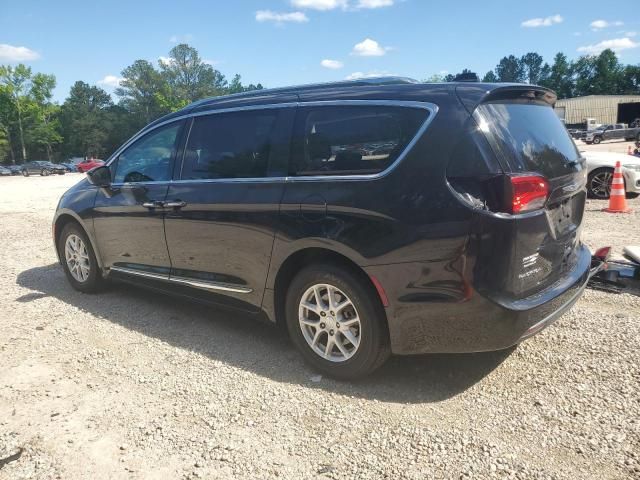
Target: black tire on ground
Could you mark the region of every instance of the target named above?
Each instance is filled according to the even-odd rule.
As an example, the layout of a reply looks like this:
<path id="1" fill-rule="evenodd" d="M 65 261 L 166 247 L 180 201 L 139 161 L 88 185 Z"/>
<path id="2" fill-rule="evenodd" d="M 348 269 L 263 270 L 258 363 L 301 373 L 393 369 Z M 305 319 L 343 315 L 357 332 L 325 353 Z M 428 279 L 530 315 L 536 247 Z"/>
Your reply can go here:
<path id="1" fill-rule="evenodd" d="M 601 138 L 597 136 L 593 138 L 593 144 L 597 144 L 596 145 L 601 143 Z"/>
<path id="2" fill-rule="evenodd" d="M 610 168 L 599 168 L 594 170 L 588 175 L 587 184 L 587 193 L 589 198 L 605 200 L 609 198 L 609 194 L 611 182 L 613 175 L 614 169 Z M 609 176 L 609 190 L 604 193 L 596 187 L 602 183 L 597 181 L 597 179 L 602 179 L 603 176 Z"/>
<path id="3" fill-rule="evenodd" d="M 23 176 L 28 177 L 29 175 L 29 174 L 28 170 L 23 170 L 22 172 Z"/>
<path id="4" fill-rule="evenodd" d="M 60 234 L 57 247 L 61 263 L 66 276 L 73 288 L 84 293 L 95 293 L 101 291 L 105 285 L 105 281 L 102 276 L 93 248 L 84 230 L 76 223 L 72 222 L 65 225 L 65 226 Z M 67 240 L 70 235 L 76 235 L 81 238 L 86 247 L 89 259 L 89 274 L 87 279 L 83 282 L 76 280 L 71 273 L 65 257 L 65 245 Z"/>
<path id="5" fill-rule="evenodd" d="M 384 309 L 374 289 L 355 273 L 341 266 L 332 264 L 317 264 L 306 267 L 297 274 L 289 286 L 286 298 L 286 322 L 290 337 L 306 361 L 318 370 L 329 376 L 341 379 L 356 379 L 366 376 L 382 365 L 390 355 L 389 338 Z M 333 362 L 322 357 L 313 351 L 305 339 L 300 327 L 298 315 L 299 304 L 305 292 L 315 284 L 328 284 L 338 288 L 349 298 L 357 311 L 360 322 L 360 341 L 356 353 L 347 360 L 340 362 Z"/>
<path id="6" fill-rule="evenodd" d="M 41 176 L 47 176 L 49 175 L 49 171 L 45 169 L 42 169 L 40 173 Z"/>
<path id="7" fill-rule="evenodd" d="M 639 193 L 631 192 L 627 192 L 626 194 L 626 198 L 631 199 L 637 198 L 640 194 Z"/>

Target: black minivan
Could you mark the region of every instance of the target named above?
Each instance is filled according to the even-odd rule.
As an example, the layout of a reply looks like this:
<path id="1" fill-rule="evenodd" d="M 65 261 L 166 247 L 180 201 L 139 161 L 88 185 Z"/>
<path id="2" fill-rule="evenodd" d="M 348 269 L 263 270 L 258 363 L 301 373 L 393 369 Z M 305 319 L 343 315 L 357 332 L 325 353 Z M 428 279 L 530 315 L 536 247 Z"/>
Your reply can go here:
<path id="1" fill-rule="evenodd" d="M 200 101 L 149 124 L 61 198 L 53 223 L 55 248 L 71 285 L 82 292 L 95 292 L 110 278 L 168 293 L 251 312 L 285 327 L 302 355 L 319 370 L 338 378 L 356 378 L 375 370 L 391 353 L 474 352 L 508 348 L 540 331 L 573 305 L 584 289 L 590 273 L 590 251 L 579 241 L 585 201 L 586 165 L 552 107 L 557 97 L 547 89 L 531 85 L 464 83 L 423 84 L 399 77 L 257 91 Z"/>

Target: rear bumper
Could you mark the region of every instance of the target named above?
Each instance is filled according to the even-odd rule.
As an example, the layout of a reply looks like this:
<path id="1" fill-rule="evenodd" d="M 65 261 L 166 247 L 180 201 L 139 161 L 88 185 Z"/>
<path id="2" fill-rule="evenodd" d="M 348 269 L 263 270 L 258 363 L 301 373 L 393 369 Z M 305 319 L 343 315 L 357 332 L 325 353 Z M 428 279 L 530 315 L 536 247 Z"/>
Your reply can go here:
<path id="1" fill-rule="evenodd" d="M 576 266 L 556 283 L 531 297 L 515 300 L 503 298 L 487 298 L 459 279 L 457 286 L 453 279 L 447 283 L 447 292 L 441 288 L 438 294 L 421 292 L 410 294 L 404 288 L 404 293 L 386 291 L 392 304 L 387 310 L 392 351 L 397 354 L 444 353 L 464 353 L 500 350 L 517 344 L 543 330 L 571 308 L 581 295 L 590 276 L 591 253 L 581 244 Z M 396 278 L 401 273 L 396 266 L 387 265 L 383 267 L 372 267 L 370 273 L 380 280 L 385 288 L 384 278 Z M 407 286 L 421 285 L 422 290 L 427 286 L 417 280 L 403 283 Z M 418 275 L 425 270 L 423 265 L 410 272 Z M 382 269 L 397 269 L 385 275 Z M 402 273 L 407 274 L 408 264 L 404 264 Z"/>

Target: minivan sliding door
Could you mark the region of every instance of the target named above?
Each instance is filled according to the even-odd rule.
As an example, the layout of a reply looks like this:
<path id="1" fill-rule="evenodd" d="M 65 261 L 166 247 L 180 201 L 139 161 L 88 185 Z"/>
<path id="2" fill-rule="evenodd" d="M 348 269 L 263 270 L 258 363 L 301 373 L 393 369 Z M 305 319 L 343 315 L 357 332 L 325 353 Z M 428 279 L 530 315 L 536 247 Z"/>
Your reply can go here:
<path id="1" fill-rule="evenodd" d="M 166 209 L 165 232 L 172 265 L 171 282 L 194 288 L 193 295 L 204 296 L 210 301 L 228 303 L 240 308 L 257 309 L 261 305 L 283 190 L 289 151 L 290 134 L 295 107 L 280 107 L 210 113 L 193 118 L 184 151 L 183 163 L 178 178 L 171 183 L 167 197 L 167 205 L 175 205 Z"/>

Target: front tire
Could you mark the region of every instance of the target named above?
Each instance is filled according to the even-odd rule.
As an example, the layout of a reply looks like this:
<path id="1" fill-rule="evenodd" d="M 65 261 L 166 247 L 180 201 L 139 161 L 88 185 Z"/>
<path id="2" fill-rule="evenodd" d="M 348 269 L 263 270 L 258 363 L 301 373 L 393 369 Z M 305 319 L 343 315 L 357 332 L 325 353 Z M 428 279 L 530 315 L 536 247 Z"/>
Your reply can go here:
<path id="1" fill-rule="evenodd" d="M 60 235 L 58 243 L 58 249 L 59 257 L 68 280 L 73 288 L 84 293 L 94 293 L 103 289 L 104 281 L 96 257 L 90 242 L 84 230 L 77 223 L 68 223 L 63 229 Z"/>
<path id="2" fill-rule="evenodd" d="M 589 197 L 591 198 L 604 200 L 609 199 L 614 170 L 609 168 L 601 168 L 595 170 L 589 174 L 587 182 L 587 192 Z"/>
<path id="3" fill-rule="evenodd" d="M 600 144 L 602 140 L 601 139 L 600 137 L 594 137 L 593 141 L 592 143 L 596 145 Z"/>
<path id="4" fill-rule="evenodd" d="M 286 321 L 290 337 L 306 361 L 318 370 L 329 376 L 341 379 L 355 379 L 368 375 L 384 363 L 390 354 L 388 334 L 384 310 L 373 289 L 352 271 L 336 265 L 325 264 L 306 267 L 298 273 L 289 286 L 286 301 Z"/>
<path id="5" fill-rule="evenodd" d="M 23 170 L 22 173 L 24 177 L 28 177 L 29 176 L 29 172 L 27 170 Z"/>

